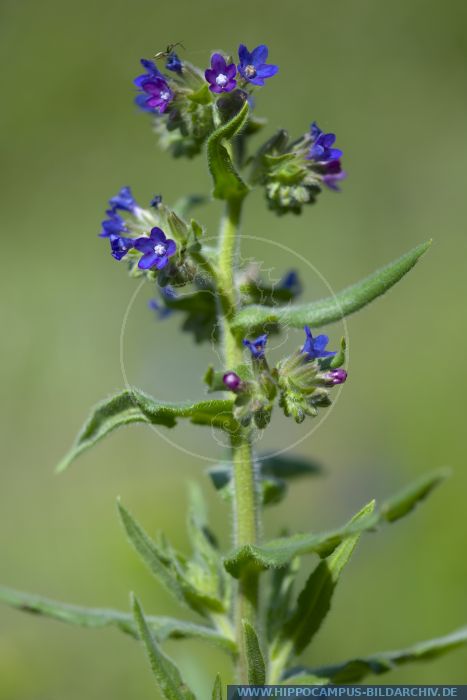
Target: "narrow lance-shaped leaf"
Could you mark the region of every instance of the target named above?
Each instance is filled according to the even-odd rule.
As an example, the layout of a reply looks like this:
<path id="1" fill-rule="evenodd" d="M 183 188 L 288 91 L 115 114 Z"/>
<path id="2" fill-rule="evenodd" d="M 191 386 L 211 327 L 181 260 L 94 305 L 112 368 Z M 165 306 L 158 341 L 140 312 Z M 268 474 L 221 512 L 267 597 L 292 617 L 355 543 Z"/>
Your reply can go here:
<path id="1" fill-rule="evenodd" d="M 213 689 L 212 696 L 212 700 L 222 700 L 222 687 L 220 675 L 218 674 L 216 677 Z"/>
<path id="2" fill-rule="evenodd" d="M 299 655 L 309 644 L 321 625 L 330 609 L 333 594 L 343 569 L 350 559 L 362 533 L 357 533 L 343 541 L 330 556 L 321 562 L 311 574 L 298 598 L 296 608 L 281 630 L 274 645 L 274 650 L 278 657 L 283 658 L 284 666 L 291 654 Z M 375 502 L 372 501 L 350 520 L 349 525 L 357 524 L 374 511 Z"/>
<path id="3" fill-rule="evenodd" d="M 210 137 L 207 144 L 208 164 L 214 183 L 213 196 L 218 199 L 234 199 L 244 196 L 248 191 L 248 187 L 236 170 L 228 151 L 223 142 L 231 140 L 246 124 L 248 117 L 249 109 L 248 102 L 246 101 L 238 113 L 228 122 L 220 126 Z"/>
<path id="4" fill-rule="evenodd" d="M 228 429 L 233 427 L 232 409 L 232 402 L 228 400 L 213 400 L 194 403 L 174 403 L 160 402 L 138 390 L 132 389 L 120 393 L 104 401 L 96 406 L 79 434 L 73 447 L 58 466 L 57 471 L 62 471 L 67 468 L 74 459 L 91 447 L 115 429 L 133 423 L 146 423 L 154 425 L 160 425 L 170 428 L 175 426 L 178 418 L 188 418 L 192 423 L 220 428 Z"/>
<path id="5" fill-rule="evenodd" d="M 389 522 L 394 522 L 408 514 L 416 507 L 418 503 L 427 498 L 434 489 L 451 474 L 450 468 L 442 468 L 430 474 L 423 476 L 411 484 L 394 497 L 389 499 L 382 504 L 381 508 L 382 516 Z"/>
<path id="6" fill-rule="evenodd" d="M 145 647 L 149 662 L 157 683 L 166 700 L 196 700 L 196 697 L 183 680 L 177 667 L 171 659 L 165 655 L 152 635 L 142 609 L 136 597 L 132 594 L 131 603 L 134 617 L 139 635 Z"/>
<path id="7" fill-rule="evenodd" d="M 411 647 L 402 650 L 379 653 L 366 657 L 357 658 L 338 664 L 307 671 L 302 670 L 290 676 L 290 681 L 307 672 L 326 679 L 331 683 L 343 684 L 348 683 L 358 683 L 370 675 L 381 675 L 394 669 L 399 666 L 417 662 L 430 661 L 462 646 L 467 645 L 467 626 L 443 637 L 419 643 Z"/>
<path id="8" fill-rule="evenodd" d="M 418 260 L 430 246 L 431 240 L 416 247 L 395 261 L 375 272 L 366 278 L 330 297 L 306 304 L 298 305 L 290 305 L 282 308 L 257 305 L 251 305 L 241 310 L 233 320 L 232 325 L 238 332 L 246 333 L 265 326 L 281 324 L 298 328 L 309 325 L 315 328 L 337 321 L 357 311 L 387 291 L 411 270 Z"/>
<path id="9" fill-rule="evenodd" d="M 295 557 L 309 553 L 315 553 L 322 557 L 327 557 L 346 539 L 361 532 L 373 530 L 380 524 L 388 521 L 388 506 L 383 505 L 382 509 L 366 515 L 360 522 L 350 524 L 339 529 L 319 534 L 302 534 L 276 539 L 262 545 L 248 545 L 238 548 L 224 560 L 224 565 L 232 576 L 239 577 L 245 567 L 255 566 L 259 570 L 284 566 Z M 404 515 L 412 511 L 416 504 L 422 499 L 449 474 L 446 470 L 437 470 L 426 477 L 423 490 L 419 486 L 419 482 L 403 491 L 389 501 L 390 505 L 389 512 L 394 513 L 401 511 Z M 432 487 L 428 488 L 427 483 L 432 483 Z"/>
<path id="10" fill-rule="evenodd" d="M 244 643 L 248 667 L 248 680 L 250 685 L 264 685 L 266 678 L 266 672 L 264 659 L 261 650 L 257 634 L 255 630 L 247 620 L 242 620 Z"/>
<path id="11" fill-rule="evenodd" d="M 99 628 L 113 626 L 132 636 L 137 637 L 136 627 L 132 614 L 110 609 L 82 607 L 48 599 L 37 595 L 0 587 L 0 601 L 22 611 L 42 616 L 76 626 L 91 628 Z M 157 640 L 161 642 L 167 639 L 201 639 L 214 644 L 232 654 L 236 654 L 236 645 L 233 640 L 225 637 L 216 630 L 208 627 L 167 617 L 157 616 L 147 616 L 147 623 Z"/>
<path id="12" fill-rule="evenodd" d="M 143 529 L 122 505 L 118 502 L 118 508 L 122 523 L 131 544 L 153 574 L 179 601 L 202 615 L 208 615 L 208 611 L 223 612 L 223 604 L 220 600 L 201 591 L 197 590 L 187 578 L 174 552 L 168 548 L 164 549 L 155 542 Z"/>

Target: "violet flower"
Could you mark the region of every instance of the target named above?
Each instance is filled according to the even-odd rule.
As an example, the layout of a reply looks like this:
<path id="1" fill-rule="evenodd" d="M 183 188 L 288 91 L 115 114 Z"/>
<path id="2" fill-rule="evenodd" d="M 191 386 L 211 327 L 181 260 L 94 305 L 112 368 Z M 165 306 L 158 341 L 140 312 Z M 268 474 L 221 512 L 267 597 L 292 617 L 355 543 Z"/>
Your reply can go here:
<path id="1" fill-rule="evenodd" d="M 151 232 L 149 237 L 141 237 L 134 241 L 134 247 L 143 254 L 138 264 L 139 269 L 148 269 L 155 266 L 158 270 L 163 269 L 168 263 L 170 257 L 174 255 L 176 251 L 176 244 L 172 239 L 167 239 L 163 231 L 159 227 L 154 227 Z"/>
<path id="2" fill-rule="evenodd" d="M 235 74 L 236 76 L 236 66 L 232 63 L 228 65 L 222 55 L 218 53 L 214 53 L 211 58 L 211 68 L 205 71 L 205 78 L 210 85 L 209 86 L 210 91 L 214 93 L 230 92 L 235 89 L 236 85 Z"/>
<path id="3" fill-rule="evenodd" d="M 243 339 L 243 345 L 249 349 L 254 359 L 263 359 L 265 355 L 265 348 L 268 336 L 267 334 L 264 334 L 251 341 L 247 339 Z"/>
<path id="4" fill-rule="evenodd" d="M 325 349 L 329 341 L 328 335 L 319 335 L 314 338 L 308 325 L 304 327 L 306 335 L 306 339 L 301 352 L 307 355 L 307 360 L 311 360 L 328 357 L 336 355 L 336 352 L 328 351 Z"/>
<path id="5" fill-rule="evenodd" d="M 157 112 L 160 114 L 164 113 L 174 96 L 173 93 L 164 77 L 155 77 L 147 79 L 142 82 L 140 88 L 144 94 L 137 95 L 136 102 L 139 107 L 146 111 Z"/>
<path id="6" fill-rule="evenodd" d="M 262 86 L 265 84 L 265 79 L 269 78 L 275 75 L 279 71 L 278 65 L 266 64 L 268 53 L 268 47 L 264 45 L 259 45 L 250 53 L 245 45 L 241 44 L 238 51 L 239 59 L 238 70 L 242 77 L 248 82 L 255 85 Z"/>

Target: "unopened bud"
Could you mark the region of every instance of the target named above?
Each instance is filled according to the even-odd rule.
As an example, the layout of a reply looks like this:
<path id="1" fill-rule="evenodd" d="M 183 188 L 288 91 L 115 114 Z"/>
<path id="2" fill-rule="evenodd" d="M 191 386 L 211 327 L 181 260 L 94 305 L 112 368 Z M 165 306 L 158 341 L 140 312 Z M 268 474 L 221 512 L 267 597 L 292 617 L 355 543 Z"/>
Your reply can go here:
<path id="1" fill-rule="evenodd" d="M 347 378 L 347 374 L 346 370 L 342 369 L 335 369 L 327 372 L 326 378 L 332 385 L 336 385 L 341 384 L 345 382 Z"/>
<path id="2" fill-rule="evenodd" d="M 242 381 L 240 377 L 234 372 L 230 371 L 223 375 L 223 382 L 226 388 L 233 392 L 239 392 L 242 386 Z"/>

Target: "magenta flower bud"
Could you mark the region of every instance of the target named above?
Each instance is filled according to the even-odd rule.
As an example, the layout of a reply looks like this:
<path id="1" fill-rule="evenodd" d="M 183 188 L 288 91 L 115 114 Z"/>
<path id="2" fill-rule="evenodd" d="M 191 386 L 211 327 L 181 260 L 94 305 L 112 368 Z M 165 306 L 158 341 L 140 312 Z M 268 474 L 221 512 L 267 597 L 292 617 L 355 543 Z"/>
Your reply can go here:
<path id="1" fill-rule="evenodd" d="M 336 385 L 341 384 L 345 382 L 347 378 L 347 374 L 346 370 L 342 369 L 335 369 L 330 371 L 327 375 L 327 377 L 332 384 L 332 385 Z"/>
<path id="2" fill-rule="evenodd" d="M 240 377 L 234 372 L 230 371 L 223 375 L 223 382 L 227 389 L 233 392 L 237 392 L 241 389 L 242 381 Z"/>

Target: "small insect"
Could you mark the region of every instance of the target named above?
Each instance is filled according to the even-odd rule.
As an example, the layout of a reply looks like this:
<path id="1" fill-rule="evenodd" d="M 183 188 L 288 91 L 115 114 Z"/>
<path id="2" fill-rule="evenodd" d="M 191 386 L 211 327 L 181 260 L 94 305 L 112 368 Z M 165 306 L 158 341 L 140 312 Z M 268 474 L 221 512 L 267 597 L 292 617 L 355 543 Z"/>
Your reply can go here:
<path id="1" fill-rule="evenodd" d="M 168 44 L 165 50 L 157 52 L 154 56 L 155 60 L 166 58 L 173 52 L 175 48 L 179 46 L 183 48 L 185 51 L 185 48 L 182 42 L 178 42 L 173 44 Z"/>

